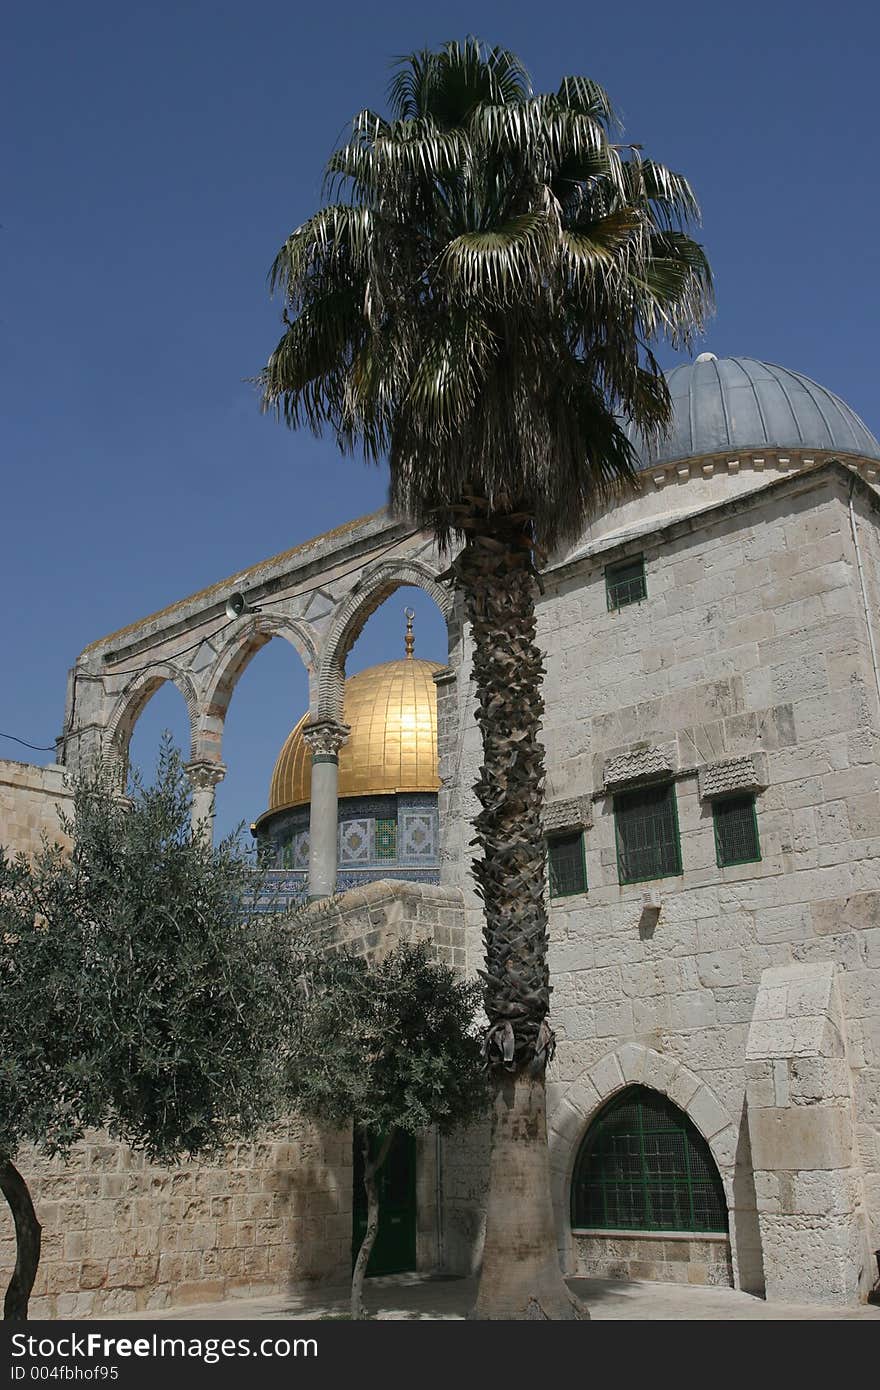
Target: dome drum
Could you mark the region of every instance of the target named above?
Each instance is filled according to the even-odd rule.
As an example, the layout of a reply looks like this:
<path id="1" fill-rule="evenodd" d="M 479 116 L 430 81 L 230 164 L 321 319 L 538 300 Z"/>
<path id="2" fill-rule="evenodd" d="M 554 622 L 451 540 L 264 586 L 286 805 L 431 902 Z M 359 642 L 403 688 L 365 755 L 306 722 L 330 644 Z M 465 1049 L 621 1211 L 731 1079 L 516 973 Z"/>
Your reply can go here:
<path id="1" fill-rule="evenodd" d="M 345 684 L 343 721 L 351 730 L 339 753 L 337 836 L 338 891 L 381 878 L 412 879 L 434 883 L 439 881 L 438 777 L 436 688 L 433 677 L 441 664 L 416 659 L 412 654 L 412 634 L 409 625 L 406 658 L 375 666 L 354 675 Z M 291 731 L 276 762 L 270 788 L 269 807 L 252 828 L 257 840 L 260 860 L 281 895 L 295 900 L 305 892 L 309 861 L 311 754 L 303 733 L 310 719 L 306 714 Z"/>

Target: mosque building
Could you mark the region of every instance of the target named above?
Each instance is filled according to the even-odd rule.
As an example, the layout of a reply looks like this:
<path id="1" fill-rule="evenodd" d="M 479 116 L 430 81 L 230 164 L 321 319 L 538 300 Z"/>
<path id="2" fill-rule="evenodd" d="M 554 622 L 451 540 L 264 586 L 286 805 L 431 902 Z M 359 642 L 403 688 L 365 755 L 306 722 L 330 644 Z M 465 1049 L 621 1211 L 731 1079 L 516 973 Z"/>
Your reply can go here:
<path id="1" fill-rule="evenodd" d="M 544 655 L 545 800 L 552 1012 L 558 1050 L 548 1075 L 548 1135 L 560 1257 L 565 1273 L 733 1286 L 777 1302 L 858 1304 L 875 1284 L 880 1233 L 880 444 L 842 398 L 799 373 L 754 358 L 704 355 L 669 372 L 674 424 L 663 440 L 634 439 L 642 485 L 595 517 L 578 540 L 548 558 L 537 603 L 537 639 Z M 291 642 L 309 673 L 309 706 L 281 749 L 254 835 L 281 889 L 356 950 L 381 950 L 403 938 L 428 937 L 440 958 L 474 976 L 482 962 L 481 909 L 469 872 L 480 750 L 467 626 L 432 537 L 384 509 L 221 581 L 86 648 L 72 669 L 56 766 L 0 763 L 0 803 L 18 848 L 31 849 L 66 793 L 66 778 L 96 755 L 122 777 L 133 725 L 162 682 L 175 683 L 189 710 L 194 818 L 209 818 L 223 765 L 225 713 L 239 676 L 270 639 Z M 316 1134 L 294 1120 L 288 1134 L 230 1155 L 226 1163 L 167 1174 L 98 1139 L 69 1171 L 44 1162 L 35 1195 L 51 1205 L 35 1315 L 97 1314 L 285 1288 L 305 1279 L 344 1279 L 359 1221 L 350 1138 Z M 380 1267 L 467 1274 L 479 1266 L 488 1138 L 480 1127 L 448 1139 L 426 1134 L 396 1155 Z M 400 657 L 346 679 L 346 656 L 374 609 L 407 585 L 422 588 L 445 616 L 449 646 L 441 664 L 415 657 L 411 628 Z M 134 1219 L 147 1191 L 150 1230 Z"/>
<path id="2" fill-rule="evenodd" d="M 351 677 L 345 683 L 343 721 L 350 731 L 338 754 L 338 796 L 337 892 L 385 878 L 426 883 L 439 883 L 437 692 L 433 677 L 441 665 L 414 657 L 413 611 L 406 609 L 405 658 L 376 665 Z M 308 878 L 310 798 L 312 759 L 303 731 L 310 717 L 306 712 L 291 731 L 279 755 L 271 779 L 268 807 L 252 827 L 263 865 L 275 880 L 276 895 L 293 902 L 306 895 Z"/>

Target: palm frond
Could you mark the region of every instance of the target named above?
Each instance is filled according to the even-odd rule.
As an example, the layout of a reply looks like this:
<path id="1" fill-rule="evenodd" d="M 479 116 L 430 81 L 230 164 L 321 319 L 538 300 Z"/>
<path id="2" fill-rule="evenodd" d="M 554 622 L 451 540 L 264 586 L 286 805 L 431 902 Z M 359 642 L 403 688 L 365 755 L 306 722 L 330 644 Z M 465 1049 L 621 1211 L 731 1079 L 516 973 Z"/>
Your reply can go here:
<path id="1" fill-rule="evenodd" d="M 438 265 L 457 295 L 471 297 L 479 302 L 507 303 L 512 297 L 520 297 L 546 272 L 553 243 L 552 226 L 546 212 L 524 213 L 490 229 L 464 233 L 448 243 Z"/>
<path id="2" fill-rule="evenodd" d="M 388 87 L 388 115 L 363 109 L 327 167 L 327 205 L 289 236 L 272 265 L 269 284 L 285 296 L 286 330 L 262 373 L 263 405 L 291 424 L 331 429 L 343 450 L 359 447 L 374 461 L 388 454 L 391 502 L 444 542 L 457 534 L 463 496 L 531 516 L 545 546 L 577 533 L 591 511 L 634 481 L 635 458 L 624 427 L 630 422 L 648 436 L 667 427 L 671 407 L 666 383 L 652 348 L 659 339 L 687 345 L 712 308 L 712 278 L 704 250 L 688 233 L 699 217 L 698 201 L 685 177 L 608 136 L 616 118 L 607 92 L 588 77 L 566 76 L 555 92 L 534 94 L 525 68 L 511 52 L 469 39 L 399 59 Z"/>
<path id="3" fill-rule="evenodd" d="M 376 215 L 371 208 L 346 204 L 332 204 L 321 209 L 289 236 L 275 258 L 268 276 L 271 293 L 281 288 L 291 303 L 299 303 L 307 280 L 319 267 L 332 276 L 363 268 L 377 239 Z"/>

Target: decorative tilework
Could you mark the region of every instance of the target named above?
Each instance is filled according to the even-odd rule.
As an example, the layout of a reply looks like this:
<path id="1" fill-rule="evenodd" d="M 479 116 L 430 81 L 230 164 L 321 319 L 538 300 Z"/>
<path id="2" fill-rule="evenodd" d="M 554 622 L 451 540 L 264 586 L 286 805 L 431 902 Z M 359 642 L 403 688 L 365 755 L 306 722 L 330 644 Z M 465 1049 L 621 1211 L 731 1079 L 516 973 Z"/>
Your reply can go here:
<path id="1" fill-rule="evenodd" d="M 400 862 L 433 860 L 437 857 L 436 840 L 436 817 L 429 812 L 406 811 L 400 813 Z"/>
<path id="2" fill-rule="evenodd" d="M 377 860 L 395 860 L 397 853 L 397 819 L 385 818 L 375 820 L 375 856 Z"/>
<path id="3" fill-rule="evenodd" d="M 295 870 L 304 870 L 308 868 L 309 856 L 309 830 L 299 832 L 292 837 L 291 867 Z"/>
<path id="4" fill-rule="evenodd" d="M 371 830 L 374 822 L 366 819 L 359 819 L 343 822 L 339 828 L 339 864 L 353 864 L 370 862 L 371 854 Z"/>

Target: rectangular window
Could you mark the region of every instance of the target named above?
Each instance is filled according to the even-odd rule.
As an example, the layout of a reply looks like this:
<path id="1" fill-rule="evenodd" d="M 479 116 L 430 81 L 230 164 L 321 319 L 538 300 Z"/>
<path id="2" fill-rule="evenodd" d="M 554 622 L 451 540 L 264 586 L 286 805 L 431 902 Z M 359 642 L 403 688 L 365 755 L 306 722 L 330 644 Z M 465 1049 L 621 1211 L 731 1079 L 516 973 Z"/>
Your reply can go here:
<path id="1" fill-rule="evenodd" d="M 397 823 L 395 819 L 387 818 L 377 818 L 375 825 L 375 852 L 377 860 L 395 860 L 397 853 Z"/>
<path id="2" fill-rule="evenodd" d="M 662 785 L 645 787 L 616 795 L 614 801 L 619 883 L 633 883 L 682 873 L 679 831 L 674 783 Z"/>
<path id="3" fill-rule="evenodd" d="M 754 794 L 744 794 L 720 799 L 714 802 L 712 806 L 718 867 L 723 867 L 761 860 Z"/>
<path id="4" fill-rule="evenodd" d="M 583 835 L 581 831 L 548 836 L 548 855 L 549 885 L 551 897 L 567 896 L 587 892 L 587 887 Z"/>
<path id="5" fill-rule="evenodd" d="M 610 612 L 630 604 L 640 602 L 647 597 L 644 557 L 640 556 L 632 560 L 606 568 L 605 572 L 607 605 Z"/>

